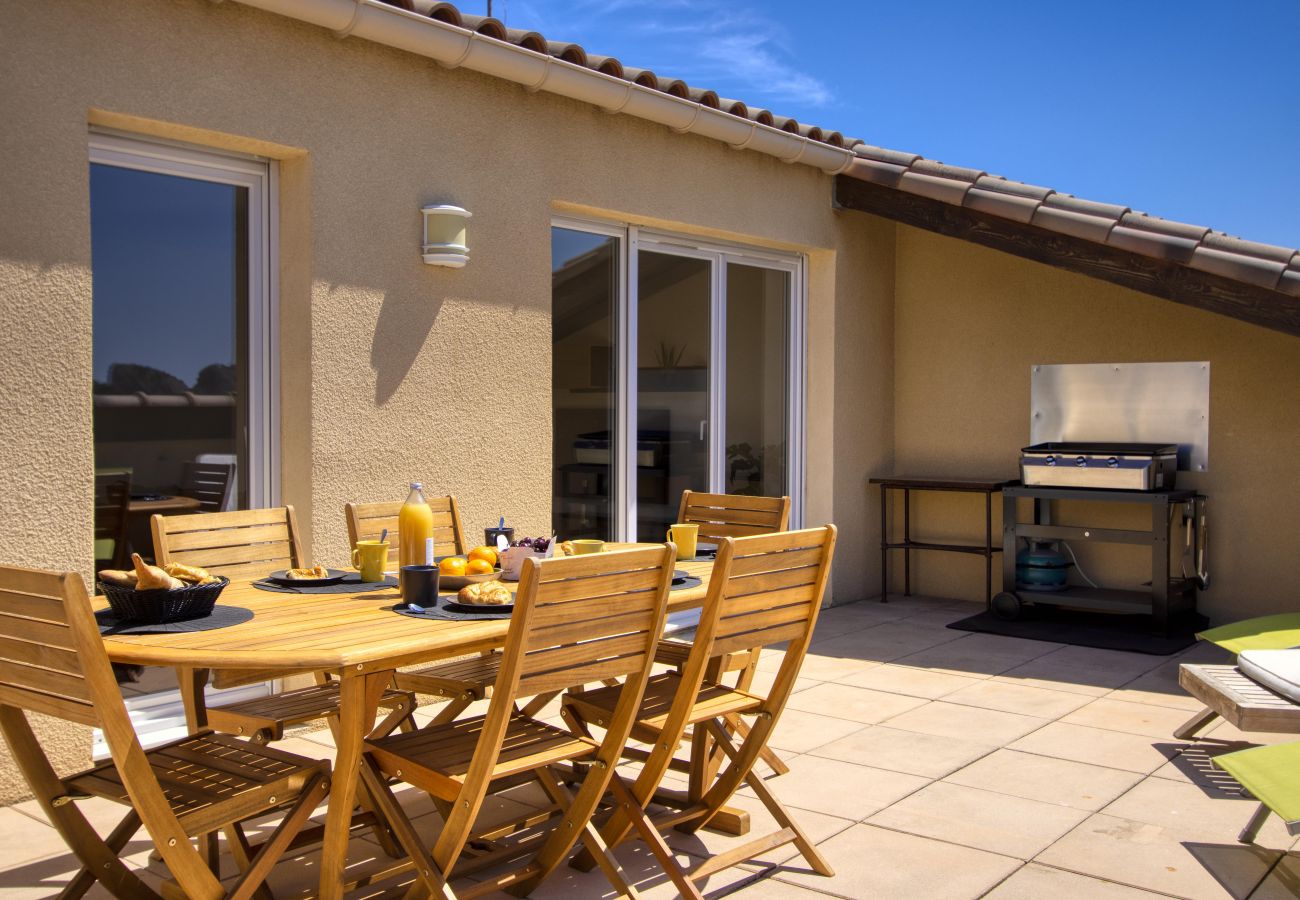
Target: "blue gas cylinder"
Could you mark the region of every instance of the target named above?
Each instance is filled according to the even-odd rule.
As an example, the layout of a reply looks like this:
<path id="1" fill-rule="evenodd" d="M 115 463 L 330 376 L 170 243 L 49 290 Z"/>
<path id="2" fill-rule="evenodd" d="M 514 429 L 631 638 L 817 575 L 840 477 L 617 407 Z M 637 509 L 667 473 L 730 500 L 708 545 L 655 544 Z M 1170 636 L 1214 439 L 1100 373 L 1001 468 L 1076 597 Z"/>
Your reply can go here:
<path id="1" fill-rule="evenodd" d="M 1056 545 L 1049 541 L 1034 541 L 1016 554 L 1016 570 L 1017 588 L 1041 591 L 1062 591 L 1067 585 L 1068 572 L 1071 562 L 1056 549 Z"/>

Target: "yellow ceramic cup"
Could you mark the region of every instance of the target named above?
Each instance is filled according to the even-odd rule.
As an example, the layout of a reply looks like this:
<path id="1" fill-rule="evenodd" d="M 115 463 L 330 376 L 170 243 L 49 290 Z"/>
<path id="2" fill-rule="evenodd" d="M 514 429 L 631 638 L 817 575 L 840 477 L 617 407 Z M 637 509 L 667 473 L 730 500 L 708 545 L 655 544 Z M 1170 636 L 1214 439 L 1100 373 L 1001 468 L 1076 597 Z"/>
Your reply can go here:
<path id="1" fill-rule="evenodd" d="M 577 539 L 572 541 L 573 548 L 575 555 L 579 555 L 597 553 L 603 552 L 605 544 L 604 540 L 594 539 Z"/>
<path id="2" fill-rule="evenodd" d="M 384 571 L 388 561 L 389 541 L 364 540 L 357 542 L 351 557 L 353 567 L 359 570 L 363 582 L 375 583 L 384 581 L 385 577 Z"/>
<path id="3" fill-rule="evenodd" d="M 679 559 L 690 559 L 696 557 L 699 528 L 699 524 L 675 523 L 667 531 L 667 539 L 676 544 Z"/>

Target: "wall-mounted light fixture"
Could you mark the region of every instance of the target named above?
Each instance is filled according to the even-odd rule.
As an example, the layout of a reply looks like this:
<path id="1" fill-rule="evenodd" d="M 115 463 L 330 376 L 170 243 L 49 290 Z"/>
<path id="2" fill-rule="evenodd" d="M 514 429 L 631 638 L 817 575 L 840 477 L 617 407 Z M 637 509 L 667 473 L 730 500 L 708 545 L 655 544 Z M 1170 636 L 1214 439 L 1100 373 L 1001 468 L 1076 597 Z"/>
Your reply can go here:
<path id="1" fill-rule="evenodd" d="M 422 208 L 424 222 L 423 259 L 426 264 L 460 268 L 467 264 L 469 251 L 466 238 L 467 220 L 472 214 L 461 207 L 449 205 L 429 205 Z"/>

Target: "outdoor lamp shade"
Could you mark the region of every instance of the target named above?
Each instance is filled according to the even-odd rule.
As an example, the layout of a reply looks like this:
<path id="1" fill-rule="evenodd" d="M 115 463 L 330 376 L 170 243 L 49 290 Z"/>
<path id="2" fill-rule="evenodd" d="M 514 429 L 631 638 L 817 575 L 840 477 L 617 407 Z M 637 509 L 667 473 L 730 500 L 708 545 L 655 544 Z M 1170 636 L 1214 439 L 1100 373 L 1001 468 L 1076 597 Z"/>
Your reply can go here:
<path id="1" fill-rule="evenodd" d="M 429 205 L 422 208 L 424 222 L 423 259 L 426 264 L 459 268 L 467 264 L 469 251 L 466 238 L 467 220 L 471 215 L 466 209 L 450 205 Z"/>

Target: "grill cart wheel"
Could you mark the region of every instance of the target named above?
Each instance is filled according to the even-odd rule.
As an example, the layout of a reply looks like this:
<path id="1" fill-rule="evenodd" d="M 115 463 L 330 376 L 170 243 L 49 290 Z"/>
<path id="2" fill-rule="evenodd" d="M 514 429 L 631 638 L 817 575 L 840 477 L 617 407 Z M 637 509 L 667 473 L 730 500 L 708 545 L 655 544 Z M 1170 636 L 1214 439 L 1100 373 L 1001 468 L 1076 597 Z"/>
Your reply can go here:
<path id="1" fill-rule="evenodd" d="M 997 618 L 1007 621 L 1014 621 L 1020 617 L 1023 606 L 1017 595 L 1011 592 L 1004 591 L 997 594 L 991 600 L 992 611 Z"/>

